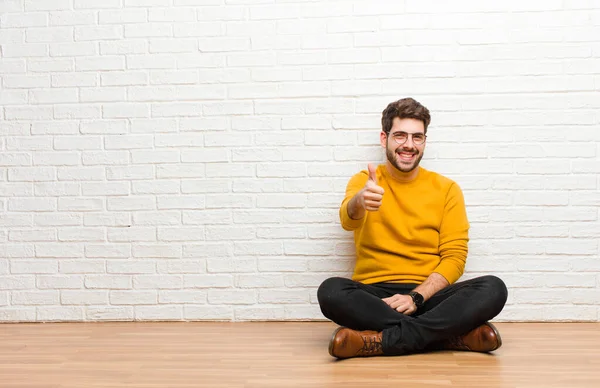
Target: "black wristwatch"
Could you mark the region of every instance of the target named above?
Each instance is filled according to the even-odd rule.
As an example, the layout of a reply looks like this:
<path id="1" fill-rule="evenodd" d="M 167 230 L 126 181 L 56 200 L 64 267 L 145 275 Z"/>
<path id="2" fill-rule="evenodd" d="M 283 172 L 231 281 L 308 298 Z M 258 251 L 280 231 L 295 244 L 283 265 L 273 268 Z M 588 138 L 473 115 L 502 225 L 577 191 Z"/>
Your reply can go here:
<path id="1" fill-rule="evenodd" d="M 412 290 L 409 294 L 412 298 L 414 303 L 418 310 L 419 309 L 424 305 L 424 298 L 420 293 L 413 291 Z"/>

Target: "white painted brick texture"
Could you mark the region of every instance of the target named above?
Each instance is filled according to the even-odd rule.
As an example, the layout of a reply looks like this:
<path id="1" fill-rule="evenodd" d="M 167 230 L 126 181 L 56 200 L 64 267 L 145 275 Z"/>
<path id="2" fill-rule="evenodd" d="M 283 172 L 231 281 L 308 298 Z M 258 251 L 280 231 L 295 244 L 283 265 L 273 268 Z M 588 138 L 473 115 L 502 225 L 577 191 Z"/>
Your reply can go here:
<path id="1" fill-rule="evenodd" d="M 499 320 L 534 321 L 600 321 L 600 4 L 582 1 L 481 2 L 466 0 L 429 4 L 415 0 L 369 3 L 353 0 L 266 2 L 262 0 L 228 1 L 168 0 L 12 0 L 0 7 L 0 321 L 215 320 L 323 320 L 316 298 L 316 287 L 329 276 L 349 276 L 355 262 L 351 235 L 340 228 L 337 211 L 349 176 L 384 157 L 379 145 L 380 113 L 389 102 L 409 95 L 430 108 L 433 118 L 423 165 L 456 180 L 464 190 L 471 227 L 470 254 L 464 279 L 489 273 L 502 277 L 510 288 L 509 301 Z"/>

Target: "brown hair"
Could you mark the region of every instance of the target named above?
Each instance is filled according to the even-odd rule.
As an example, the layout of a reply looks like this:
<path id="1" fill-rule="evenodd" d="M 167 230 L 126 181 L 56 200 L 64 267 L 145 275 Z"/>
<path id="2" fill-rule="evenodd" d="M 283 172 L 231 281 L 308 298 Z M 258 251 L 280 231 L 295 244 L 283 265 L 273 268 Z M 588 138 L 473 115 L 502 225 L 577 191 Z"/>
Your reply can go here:
<path id="1" fill-rule="evenodd" d="M 382 129 L 387 135 L 391 130 L 394 118 L 399 117 L 400 119 L 409 118 L 420 120 L 424 123 L 425 134 L 426 132 L 431 120 L 430 114 L 428 109 L 417 101 L 412 98 L 405 98 L 389 103 L 382 113 Z"/>

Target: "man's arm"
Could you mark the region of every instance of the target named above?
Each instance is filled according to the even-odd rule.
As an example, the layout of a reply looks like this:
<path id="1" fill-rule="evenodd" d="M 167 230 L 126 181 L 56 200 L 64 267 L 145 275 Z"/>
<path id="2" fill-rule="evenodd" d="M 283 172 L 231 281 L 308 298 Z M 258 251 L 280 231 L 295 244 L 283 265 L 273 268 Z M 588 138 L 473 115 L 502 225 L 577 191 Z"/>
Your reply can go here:
<path id="1" fill-rule="evenodd" d="M 423 296 L 425 302 L 436 293 L 449 285 L 449 283 L 444 276 L 434 272 L 421 284 L 414 289 L 413 291 L 417 292 Z M 397 294 L 390 297 L 382 299 L 384 302 L 397 311 L 406 315 L 410 315 L 416 312 L 417 308 L 411 296 L 409 295 L 403 295 Z"/>
<path id="2" fill-rule="evenodd" d="M 457 281 L 463 274 L 467 258 L 469 237 L 468 236 L 469 226 L 463 194 L 460 188 L 457 184 L 453 183 L 450 188 L 446 196 L 446 200 L 443 217 L 440 227 L 440 237 L 439 248 L 440 262 L 433 272 L 440 274 L 451 284 Z"/>
<path id="3" fill-rule="evenodd" d="M 347 230 L 353 230 L 357 228 L 361 225 L 367 211 L 377 211 L 381 205 L 384 191 L 377 183 L 376 169 L 373 165 L 369 164 L 368 169 L 368 178 L 365 184 L 361 178 L 360 174 L 352 178 L 348 185 L 346 193 L 346 197 L 340 209 L 340 219 L 343 228 Z M 354 193 L 356 193 L 349 200 L 348 197 Z"/>
<path id="4" fill-rule="evenodd" d="M 421 284 L 414 289 L 413 291 L 417 292 L 423 296 L 425 302 L 429 299 L 435 294 L 450 284 L 446 279 L 446 278 L 438 273 L 434 272 Z"/>

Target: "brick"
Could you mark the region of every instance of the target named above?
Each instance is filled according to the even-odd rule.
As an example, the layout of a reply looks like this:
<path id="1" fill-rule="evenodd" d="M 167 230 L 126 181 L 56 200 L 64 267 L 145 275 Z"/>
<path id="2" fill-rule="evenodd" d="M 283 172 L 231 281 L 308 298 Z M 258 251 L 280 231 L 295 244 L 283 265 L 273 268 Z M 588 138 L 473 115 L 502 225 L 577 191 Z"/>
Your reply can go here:
<path id="1" fill-rule="evenodd" d="M 111 119 L 120 118 L 124 119 L 127 118 L 139 118 L 150 117 L 150 107 L 148 104 L 132 103 L 116 103 L 114 104 L 103 104 L 102 111 L 102 117 Z"/>
<path id="2" fill-rule="evenodd" d="M 76 62 L 75 66 L 77 71 L 89 71 L 112 70 L 125 70 L 125 61 L 122 57 L 114 56 L 103 56 L 99 58 L 76 58 Z"/>
<path id="3" fill-rule="evenodd" d="M 75 41 L 83 41 L 118 40 L 123 38 L 123 29 L 119 26 L 94 26 L 92 27 L 86 26 L 84 27 L 74 27 L 74 33 Z"/>
<path id="4" fill-rule="evenodd" d="M 75 121 L 72 122 L 63 121 L 59 122 L 38 122 L 32 123 L 31 128 L 31 133 L 35 135 L 43 135 L 47 134 L 54 135 L 73 135 L 79 133 L 79 123 Z M 47 99 L 47 103 L 52 103 L 51 101 L 54 96 L 54 93 L 48 93 L 50 94 L 37 95 L 37 98 L 42 99 Z M 73 92 L 76 96 L 76 92 L 74 89 Z M 67 99 L 71 99 L 70 95 Z M 68 94 L 71 94 L 70 90 Z"/>
<path id="5" fill-rule="evenodd" d="M 131 256 L 131 248 L 130 244 L 123 244 L 106 243 L 102 244 L 86 244 L 85 249 L 85 257 L 94 258 L 127 258 Z"/>
<path id="6" fill-rule="evenodd" d="M 108 229 L 108 241 L 113 242 L 126 242 L 149 241 L 156 241 L 156 232 L 155 228 L 151 227 L 147 227 L 135 226 L 137 227 L 116 228 L 112 228 Z"/>
<path id="7" fill-rule="evenodd" d="M 37 321 L 65 322 L 81 321 L 83 318 L 83 309 L 80 307 L 71 307 L 62 306 L 58 307 L 38 307 L 36 310 L 37 313 L 36 318 Z"/>
<path id="8" fill-rule="evenodd" d="M 105 264 L 103 260 L 83 259 L 77 260 L 59 260 L 59 272 L 67 274 L 76 274 L 97 273 L 101 273 L 105 272 Z"/>
<path id="9" fill-rule="evenodd" d="M 123 165 L 129 163 L 129 153 L 126 151 L 84 151 L 82 154 L 82 159 L 83 165 Z"/>
<path id="10" fill-rule="evenodd" d="M 83 220 L 83 224 L 87 226 L 129 226 L 132 224 L 131 219 L 131 215 L 128 213 L 118 213 L 112 212 L 108 214 L 85 214 Z"/>
<path id="11" fill-rule="evenodd" d="M 46 13 L 42 12 L 28 12 L 26 13 L 9 13 L 5 14 L 0 17 L 0 23 L 3 28 L 35 27 L 40 27 L 48 25 L 48 17 Z"/>
<path id="12" fill-rule="evenodd" d="M 94 56 L 98 54 L 97 46 L 92 42 L 76 42 L 74 43 L 57 43 L 49 45 L 50 56 L 55 57 L 66 57 L 89 56 Z"/>
<path id="13" fill-rule="evenodd" d="M 84 73 L 79 73 L 75 74 L 52 74 L 52 87 L 75 87 L 96 86 L 98 82 L 96 74 Z M 69 67 L 75 67 L 70 62 Z"/>
<path id="14" fill-rule="evenodd" d="M 181 216 L 180 216 L 179 212 L 143 212 L 135 214 L 134 221 L 135 224 L 144 225 L 176 225 L 180 223 Z M 161 239 L 160 234 L 159 235 L 159 239 Z"/>
<path id="15" fill-rule="evenodd" d="M 154 38 L 149 41 L 149 53 L 184 53 L 192 51 L 197 48 L 197 44 L 196 40 L 192 39 L 170 38 Z"/>
<path id="16" fill-rule="evenodd" d="M 182 251 L 181 247 L 175 244 L 135 244 L 133 247 L 133 257 L 150 258 L 180 258 L 182 255 Z"/>
<path id="17" fill-rule="evenodd" d="M 198 211 L 182 211 L 183 224 L 194 225 L 223 224 L 228 224 L 232 222 L 231 212 L 228 210 L 202 210 Z"/>
<path id="18" fill-rule="evenodd" d="M 235 307 L 235 319 L 238 320 L 260 321 L 277 320 L 277 317 L 283 316 L 283 307 L 277 306 L 262 306 L 258 307 Z"/>
<path id="19" fill-rule="evenodd" d="M 96 20 L 96 16 L 93 12 L 89 11 L 57 11 L 49 13 L 49 24 L 53 26 L 65 26 L 86 25 L 95 24 Z"/>
<path id="20" fill-rule="evenodd" d="M 136 72 L 127 71 L 123 72 L 118 72 L 102 74 L 100 76 L 101 84 L 104 86 L 116 86 L 139 85 L 144 85 L 148 83 L 148 77 L 147 73 L 143 72 Z M 116 52 L 115 52 L 115 54 L 121 54 Z"/>
<path id="21" fill-rule="evenodd" d="M 8 233 L 8 239 L 11 241 L 57 241 L 56 232 L 52 229 L 39 229 L 17 230 L 12 229 Z"/>
<path id="22" fill-rule="evenodd" d="M 79 228 L 60 228 L 58 231 L 58 239 L 61 241 L 66 241 L 70 242 L 75 241 L 85 241 L 96 242 L 105 240 L 105 231 L 101 228 L 86 227 L 88 228 L 77 227 Z"/>
<path id="23" fill-rule="evenodd" d="M 81 158 L 77 152 L 36 152 L 33 157 L 33 163 L 37 165 L 46 166 L 71 166 L 79 164 L 81 160 Z"/>
<path id="24" fill-rule="evenodd" d="M 83 276 L 78 275 L 39 275 L 36 277 L 37 281 L 37 288 L 42 289 L 79 289 L 83 288 L 84 284 Z"/>
<path id="25" fill-rule="evenodd" d="M 170 69 L 175 67 L 176 61 L 172 54 L 153 54 L 151 55 L 131 55 L 127 56 L 127 69 Z"/>
<path id="26" fill-rule="evenodd" d="M 158 179 L 179 178 L 196 178 L 204 176 L 205 166 L 193 163 L 188 164 L 165 164 L 156 166 L 156 176 Z M 210 187 L 210 184 L 206 181 L 203 180 L 193 181 L 186 180 L 182 181 L 181 188 L 183 193 L 196 192 L 200 192 L 203 190 L 198 191 L 194 191 L 196 187 Z M 225 181 L 221 180 L 216 182 L 212 187 L 223 187 Z M 206 185 L 202 185 L 205 181 Z"/>
<path id="27" fill-rule="evenodd" d="M 143 39 L 123 39 L 118 41 L 114 41 L 100 42 L 99 46 L 101 55 L 109 55 L 132 54 L 143 54 L 148 52 L 148 42 Z M 107 74 L 102 74 L 108 78 L 113 78 L 113 75 Z"/>
<path id="28" fill-rule="evenodd" d="M 84 9 L 107 8 L 121 8 L 121 0 L 106 0 L 101 3 L 99 3 L 93 0 L 74 0 L 74 9 Z"/>
<path id="29" fill-rule="evenodd" d="M 170 304 L 205 304 L 207 300 L 207 292 L 202 290 L 184 290 L 180 291 L 172 290 L 165 290 L 163 291 L 159 291 L 159 303 Z"/>
<path id="30" fill-rule="evenodd" d="M 100 183 L 90 182 L 84 182 L 81 186 L 81 190 L 84 195 L 89 196 L 112 195 L 129 195 L 129 184 L 125 182 L 104 182 Z"/>
<path id="31" fill-rule="evenodd" d="M 200 241 L 204 240 L 204 228 L 194 227 L 180 228 L 176 228 L 159 228 L 158 233 L 158 239 L 161 241 Z"/>
<path id="32" fill-rule="evenodd" d="M 233 286 L 233 279 L 231 275 L 217 275 L 212 274 L 208 275 L 184 275 L 184 288 L 206 288 L 210 289 L 215 288 L 228 288 Z"/>
<path id="33" fill-rule="evenodd" d="M 44 27 L 42 28 L 28 28 L 26 32 L 26 42 L 34 42 L 36 43 L 45 42 L 49 43 L 54 42 L 73 42 L 73 32 L 72 28 L 68 27 Z"/>
<path id="34" fill-rule="evenodd" d="M 44 106 L 18 107 L 19 106 L 10 107 L 12 106 L 8 106 L 4 108 L 6 120 L 52 120 L 54 115 L 52 107 Z"/>
<path id="35" fill-rule="evenodd" d="M 59 167 L 58 172 L 58 179 L 64 181 L 77 181 L 81 180 L 94 181 L 105 180 L 105 172 L 104 168 L 100 167 L 81 167 Z"/>
<path id="36" fill-rule="evenodd" d="M 55 198 L 48 198 L 38 197 L 36 198 L 10 198 L 8 202 L 8 210 L 18 212 L 42 212 L 53 211 L 57 210 L 57 202 Z"/>
<path id="37" fill-rule="evenodd" d="M 60 298 L 61 304 L 66 305 L 103 305 L 108 304 L 108 291 L 84 290 L 71 291 L 69 290 L 63 290 L 60 294 Z"/>
<path id="38" fill-rule="evenodd" d="M 129 260 L 121 261 L 123 260 L 115 261 L 112 260 L 107 262 L 107 273 L 111 274 L 113 273 L 122 275 L 125 274 L 150 274 L 156 272 L 156 263 L 146 260 Z"/>
<path id="39" fill-rule="evenodd" d="M 206 263 L 204 259 L 188 260 L 180 260 L 182 259 L 174 261 L 166 261 L 158 263 L 158 273 L 164 273 L 197 274 L 206 272 Z"/>
<path id="40" fill-rule="evenodd" d="M 131 133 L 154 133 L 173 132 L 177 132 L 177 123 L 175 119 L 158 119 L 137 119 L 131 120 Z"/>
<path id="41" fill-rule="evenodd" d="M 199 76 L 197 71 L 191 70 L 156 70 L 150 72 L 150 84 L 196 84 L 199 80 Z"/>
<path id="42" fill-rule="evenodd" d="M 115 305 L 152 305 L 157 304 L 158 298 L 156 291 L 134 291 L 110 291 L 110 304 Z"/>
<path id="43" fill-rule="evenodd" d="M 86 310 L 86 314 L 85 319 L 93 321 L 130 321 L 134 320 L 134 312 L 133 307 L 88 307 Z"/>
<path id="44" fill-rule="evenodd" d="M 183 316 L 183 306 L 135 306 L 135 320 L 148 320 L 152 321 L 164 319 L 164 317 L 169 317 L 170 320 L 181 320 Z"/>
<path id="45" fill-rule="evenodd" d="M 208 304 L 224 304 L 233 305 L 244 304 L 248 305 L 256 303 L 257 298 L 256 291 L 246 290 L 208 290 Z"/>
<path id="46" fill-rule="evenodd" d="M 183 277 L 180 275 L 166 275 L 162 274 L 160 275 L 135 275 L 133 278 L 133 284 L 135 289 L 178 289 L 182 288 L 183 284 Z"/>
<path id="47" fill-rule="evenodd" d="M 51 260 L 12 260 L 10 267 L 11 274 L 52 274 L 58 272 L 58 262 Z"/>
<path id="48" fill-rule="evenodd" d="M 16 306 L 37 305 L 53 305 L 58 304 L 59 300 L 59 292 L 54 290 L 50 291 L 12 291 L 11 304 Z"/>
<path id="49" fill-rule="evenodd" d="M 76 105 L 54 105 L 54 117 L 60 119 L 98 119 L 102 117 L 102 111 L 100 105 L 84 104 L 80 104 Z"/>
<path id="50" fill-rule="evenodd" d="M 31 322 L 35 321 L 36 317 L 36 313 L 35 308 L 4 308 L 0 310 L 0 321 L 5 322 Z"/>
<path id="51" fill-rule="evenodd" d="M 97 198 L 69 198 L 63 197 L 58 199 L 58 210 L 61 211 L 98 211 L 103 209 L 104 205 L 104 200 Z"/>
<path id="52" fill-rule="evenodd" d="M 34 215 L 34 224 L 40 226 L 77 226 L 82 224 L 82 215 L 75 213 L 64 213 L 39 213 Z"/>
<path id="53" fill-rule="evenodd" d="M 122 289 L 127 290 L 132 288 L 132 276 L 122 275 L 85 275 L 85 287 L 91 289 L 105 289 L 118 290 Z"/>

